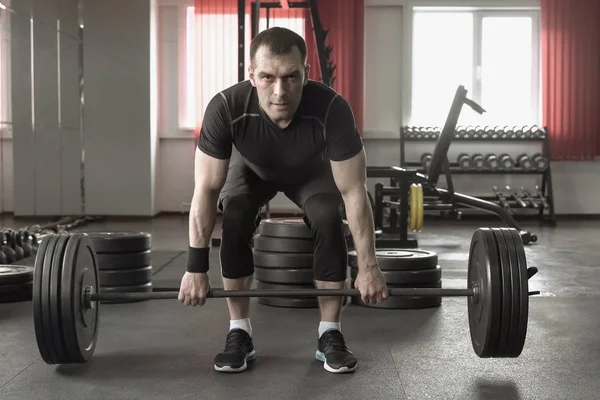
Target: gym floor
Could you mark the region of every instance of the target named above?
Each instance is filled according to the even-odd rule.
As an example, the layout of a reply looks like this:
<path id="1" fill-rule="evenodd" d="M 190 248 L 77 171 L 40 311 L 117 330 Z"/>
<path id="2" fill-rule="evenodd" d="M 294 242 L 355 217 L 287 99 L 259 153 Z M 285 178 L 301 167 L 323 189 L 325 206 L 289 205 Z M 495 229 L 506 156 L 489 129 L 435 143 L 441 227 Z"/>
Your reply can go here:
<path id="1" fill-rule="evenodd" d="M 359 357 L 359 368 L 354 374 L 336 375 L 328 373 L 314 357 L 317 337 L 318 309 L 294 309 L 263 306 L 252 299 L 252 322 L 258 358 L 243 374 L 223 374 L 213 370 L 213 358 L 223 345 L 229 322 L 224 299 L 210 299 L 203 308 L 186 307 L 173 300 L 159 300 L 136 303 L 102 305 L 98 343 L 93 359 L 86 365 L 48 366 L 40 357 L 35 340 L 31 302 L 0 304 L 1 339 L 0 344 L 0 396 L 1 400 L 20 399 L 129 399 L 293 399 L 537 399 L 591 399 L 600 397 L 600 351 L 598 307 L 600 296 L 598 229 L 600 221 L 559 221 L 558 228 L 540 227 L 533 223 L 525 226 L 538 235 L 538 242 L 525 247 L 529 266 L 537 266 L 540 272 L 530 280 L 530 290 L 540 290 L 542 294 L 530 298 L 528 337 L 523 353 L 516 359 L 480 359 L 475 355 L 470 341 L 465 298 L 445 298 L 440 308 L 419 310 L 381 310 L 349 305 L 344 309 L 342 327 L 349 346 Z M 143 230 L 153 234 L 154 286 L 177 286 L 185 267 L 187 240 L 187 218 L 167 216 L 148 221 L 125 221 L 89 224 L 80 230 Z M 444 288 L 465 287 L 469 244 L 473 230 L 480 226 L 502 226 L 493 220 L 480 223 L 469 221 L 427 222 L 418 237 L 420 248 L 438 252 Z M 218 248 L 212 251 L 211 279 L 214 286 L 221 287 L 218 263 Z M 24 225 L 4 220 L 2 225 L 18 227 Z"/>

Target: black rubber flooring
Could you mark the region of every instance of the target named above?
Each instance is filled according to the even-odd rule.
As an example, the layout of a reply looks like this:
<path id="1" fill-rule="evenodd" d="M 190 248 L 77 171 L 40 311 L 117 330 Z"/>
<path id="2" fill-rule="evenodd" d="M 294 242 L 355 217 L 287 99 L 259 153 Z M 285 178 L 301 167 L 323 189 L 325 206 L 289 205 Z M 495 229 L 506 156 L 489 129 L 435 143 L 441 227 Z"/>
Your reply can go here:
<path id="1" fill-rule="evenodd" d="M 489 399 L 600 399 L 600 314 L 597 307 L 600 302 L 600 248 L 597 234 L 600 222 L 584 222 L 563 222 L 555 229 L 533 227 L 539 238 L 538 243 L 526 248 L 529 265 L 538 267 L 540 271 L 530 282 L 530 290 L 541 290 L 541 295 L 530 298 L 529 328 L 525 349 L 518 359 L 479 359 L 472 350 L 468 327 L 466 300 L 462 298 L 445 298 L 440 308 L 421 310 L 379 310 L 350 305 L 344 309 L 342 328 L 349 346 L 359 357 L 359 368 L 354 374 L 336 375 L 328 373 L 314 357 L 319 317 L 317 309 L 292 309 L 263 306 L 252 300 L 252 322 L 258 359 L 242 374 L 223 374 L 213 370 L 212 359 L 223 345 L 229 321 L 225 299 L 210 299 L 203 308 L 184 307 L 175 300 L 157 300 L 138 303 L 102 305 L 99 338 L 94 358 L 86 365 L 48 366 L 41 359 L 35 342 L 31 302 L 0 304 L 0 400 L 20 399 L 204 399 Z M 419 235 L 420 247 L 438 252 L 445 287 L 464 287 L 469 243 L 474 227 L 465 222 L 428 227 Z M 154 285 L 164 287 L 176 287 L 185 268 L 185 240 L 173 251 L 157 250 L 153 252 Z M 214 286 L 221 287 L 217 249 L 212 254 L 211 280 Z"/>

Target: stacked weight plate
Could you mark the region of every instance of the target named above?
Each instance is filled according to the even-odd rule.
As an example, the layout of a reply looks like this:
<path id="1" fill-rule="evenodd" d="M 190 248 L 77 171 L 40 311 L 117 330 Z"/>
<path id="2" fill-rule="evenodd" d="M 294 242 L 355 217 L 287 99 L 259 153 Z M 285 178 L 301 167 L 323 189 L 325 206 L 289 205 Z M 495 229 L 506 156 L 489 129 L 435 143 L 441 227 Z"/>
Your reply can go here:
<path id="1" fill-rule="evenodd" d="M 377 249 L 376 254 L 378 264 L 386 280 L 388 288 L 441 288 L 441 268 L 438 264 L 438 258 L 436 253 L 418 249 Z M 364 304 L 359 296 L 351 298 L 353 304 L 369 307 L 396 309 L 412 309 L 434 307 L 441 305 L 442 298 L 438 296 L 425 297 L 417 296 L 391 296 L 381 303 L 373 305 Z M 354 281 L 358 273 L 357 256 L 356 251 L 349 251 L 349 262 L 351 282 L 351 287 L 354 288 Z"/>
<path id="2" fill-rule="evenodd" d="M 10 264 L 12 265 L 0 265 L 0 303 L 27 301 L 32 299 L 33 277 L 34 267 L 16 265 Z"/>
<path id="3" fill-rule="evenodd" d="M 313 259 L 314 243 L 311 232 L 302 218 L 276 218 L 262 220 L 254 237 L 254 251 L 255 277 L 258 289 L 309 289 L 314 288 L 313 265 Z M 266 298 L 258 297 L 259 304 L 282 307 L 311 308 L 318 307 L 317 297 L 284 297 L 280 298 L 272 297 Z M 344 231 L 346 238 L 350 235 L 347 223 L 344 223 Z"/>
<path id="4" fill-rule="evenodd" d="M 99 284 L 101 293 L 128 292 L 152 292 L 151 239 L 151 234 L 143 232 L 87 232 L 91 239 L 97 254 L 99 270 Z"/>

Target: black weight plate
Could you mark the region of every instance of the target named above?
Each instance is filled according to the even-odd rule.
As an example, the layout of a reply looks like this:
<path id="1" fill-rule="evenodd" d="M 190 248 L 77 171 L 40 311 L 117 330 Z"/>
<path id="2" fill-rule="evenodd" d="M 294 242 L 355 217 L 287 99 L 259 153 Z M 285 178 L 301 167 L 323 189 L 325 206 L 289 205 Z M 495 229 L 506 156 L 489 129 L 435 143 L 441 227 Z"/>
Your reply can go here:
<path id="1" fill-rule="evenodd" d="M 153 282 L 148 282 L 143 284 L 138 285 L 101 287 L 100 290 L 101 293 L 115 293 L 138 292 L 153 292 Z M 118 300 L 110 301 L 106 300 L 101 302 L 104 304 L 117 304 L 138 302 L 146 300 Z"/>
<path id="2" fill-rule="evenodd" d="M 43 360 L 48 364 L 54 364 L 50 352 L 48 340 L 49 337 L 47 333 L 48 329 L 44 323 L 43 305 L 47 300 L 44 298 L 42 289 L 44 277 L 44 261 L 49 242 L 52 236 L 48 235 L 43 238 L 39 246 L 35 261 L 33 287 L 32 297 L 33 303 L 34 328 L 38 349 Z"/>
<path id="3" fill-rule="evenodd" d="M 431 269 L 411 271 L 382 271 L 388 285 L 417 284 L 435 282 L 441 280 L 442 274 L 441 266 L 437 266 L 435 269 Z M 358 268 L 350 267 L 350 276 L 353 281 L 359 272 Z"/>
<path id="4" fill-rule="evenodd" d="M 23 283 L 9 284 L 4 285 L 0 285 L 0 296 L 10 295 L 18 293 L 27 293 L 27 292 L 31 293 L 33 286 L 33 282 L 27 282 Z"/>
<path id="5" fill-rule="evenodd" d="M 152 279 L 152 266 L 145 266 L 145 267 L 130 269 L 108 270 L 99 270 L 99 277 L 100 287 L 111 286 L 127 286 L 143 284 L 150 282 Z"/>
<path id="6" fill-rule="evenodd" d="M 96 348 L 99 322 L 99 306 L 98 302 L 87 303 L 84 298 L 85 289 L 89 288 L 93 293 L 97 293 L 99 288 L 98 265 L 91 239 L 85 233 L 72 233 L 66 247 L 62 272 L 61 301 L 61 309 L 63 321 L 63 333 L 70 363 L 85 363 L 91 358 Z"/>
<path id="7" fill-rule="evenodd" d="M 501 277 L 501 312 L 502 316 L 500 324 L 497 348 L 494 357 L 504 357 L 507 351 L 507 347 L 510 340 L 509 337 L 511 324 L 512 308 L 512 290 L 511 267 L 508 251 L 508 247 L 501 230 L 495 228 L 491 229 L 495 237 L 498 253 L 500 257 L 500 266 L 499 270 Z"/>
<path id="8" fill-rule="evenodd" d="M 151 250 L 147 250 L 142 252 L 134 253 L 107 254 L 103 253 L 101 254 L 97 253 L 97 257 L 99 270 L 105 270 L 128 269 L 136 268 L 151 265 Z"/>
<path id="9" fill-rule="evenodd" d="M 277 238 L 261 236 L 259 233 L 254 236 L 254 247 L 256 250 L 269 252 L 290 253 L 314 253 L 314 244 L 313 240 L 301 239 Z"/>
<path id="10" fill-rule="evenodd" d="M 146 232 L 130 232 L 126 231 L 116 232 L 95 232 L 86 232 L 92 241 L 96 253 L 140 253 L 151 249 L 151 234 Z"/>
<path id="11" fill-rule="evenodd" d="M 256 267 L 269 268 L 279 268 L 283 269 L 287 268 L 292 269 L 308 269 L 313 268 L 313 253 L 290 253 L 292 254 L 267 252 L 254 249 L 253 256 L 254 263 Z"/>
<path id="12" fill-rule="evenodd" d="M 313 239 L 312 232 L 306 224 L 303 218 L 271 218 L 269 219 L 265 219 L 260 222 L 257 233 L 263 236 L 270 237 L 288 238 L 309 239 Z M 342 221 L 343 226 L 344 236 L 350 236 L 350 231 L 347 221 Z"/>
<path id="13" fill-rule="evenodd" d="M 520 309 L 518 335 L 512 344 L 514 351 L 511 355 L 513 357 L 518 357 L 524 348 L 528 326 L 529 296 L 528 294 L 529 290 L 527 270 L 527 263 L 525 251 L 521 236 L 517 230 L 513 229 L 509 229 L 510 234 L 512 235 L 519 264 L 519 276 L 520 290 L 515 292 L 514 295 L 520 297 Z"/>
<path id="14" fill-rule="evenodd" d="M 468 288 L 478 287 L 478 295 L 467 298 L 470 333 L 473 348 L 476 354 L 482 358 L 492 357 L 496 351 L 502 314 L 501 313 L 501 278 L 499 272 L 500 259 L 492 230 L 481 228 L 474 232 L 471 240 L 468 265 Z"/>
<path id="15" fill-rule="evenodd" d="M 66 349 L 62 327 L 62 314 L 60 310 L 61 301 L 62 271 L 64 255 L 69 236 L 65 235 L 60 235 L 56 241 L 50 265 L 51 270 L 50 273 L 49 297 L 47 306 L 50 314 L 50 327 L 52 334 L 57 357 L 56 362 L 60 364 L 69 363 L 69 357 Z"/>
<path id="16" fill-rule="evenodd" d="M 378 304 L 367 304 L 363 302 L 360 296 L 351 296 L 351 303 L 358 306 L 383 309 L 418 309 L 438 307 L 442 304 L 442 296 L 390 296 L 382 302 Z M 413 287 L 436 288 L 441 288 L 442 286 L 441 281 L 426 284 L 402 286 L 400 285 L 388 285 L 388 288 L 401 287 Z M 350 287 L 355 288 L 353 280 Z"/>
<path id="17" fill-rule="evenodd" d="M 521 299 L 519 294 L 520 290 L 520 279 L 518 255 L 515 248 L 514 241 L 509 231 L 505 229 L 500 229 L 505 239 L 510 262 L 511 274 L 511 320 L 509 334 L 509 339 L 504 357 L 512 357 L 516 353 L 515 344 L 516 343 L 515 338 L 518 338 L 519 332 Z"/>
<path id="18" fill-rule="evenodd" d="M 20 291 L 22 292 L 17 292 L 5 294 L 0 294 L 0 303 L 6 303 L 21 302 L 28 301 L 32 300 L 32 292 L 30 291 Z"/>
<path id="19" fill-rule="evenodd" d="M 4 265 L 3 263 L 0 267 L 0 285 L 12 284 L 16 284 L 20 283 L 29 282 L 33 280 L 34 268 L 29 266 L 15 265 Z"/>
<path id="20" fill-rule="evenodd" d="M 255 280 L 269 283 L 294 284 L 308 284 L 312 285 L 314 280 L 313 269 L 287 269 L 265 268 L 260 268 L 256 267 L 254 271 Z"/>
<path id="21" fill-rule="evenodd" d="M 58 350 L 55 345 L 53 325 L 52 319 L 53 315 L 51 308 L 54 304 L 54 299 L 51 298 L 51 293 L 50 288 L 52 284 L 52 261 L 56 247 L 56 244 L 61 235 L 58 234 L 51 237 L 44 255 L 42 281 L 41 291 L 42 295 L 42 317 L 45 328 L 46 343 L 48 347 L 49 354 L 53 364 L 58 363 L 60 359 L 62 359 L 63 354 L 58 354 Z"/>
<path id="22" fill-rule="evenodd" d="M 314 296 L 312 297 L 258 297 L 258 303 L 264 305 L 291 308 L 318 308 L 318 298 Z M 275 290 L 287 289 L 291 290 L 298 289 L 314 289 L 314 284 L 300 285 L 291 285 L 273 284 L 257 281 L 256 286 L 257 289 Z"/>
<path id="23" fill-rule="evenodd" d="M 431 269 L 436 269 L 438 265 L 438 258 L 437 253 L 429 251 L 417 249 L 376 249 L 376 256 L 379 268 L 383 271 L 401 271 L 399 270 L 411 271 Z M 348 251 L 348 262 L 350 267 L 357 267 L 357 251 Z"/>

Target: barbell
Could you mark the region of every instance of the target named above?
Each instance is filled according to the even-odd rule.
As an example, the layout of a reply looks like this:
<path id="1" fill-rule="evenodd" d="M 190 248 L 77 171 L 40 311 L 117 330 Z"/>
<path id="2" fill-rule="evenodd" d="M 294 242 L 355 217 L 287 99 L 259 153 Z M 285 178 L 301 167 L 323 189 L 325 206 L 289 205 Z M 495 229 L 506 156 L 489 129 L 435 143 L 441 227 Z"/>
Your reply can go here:
<path id="1" fill-rule="evenodd" d="M 82 364 L 90 361 L 97 346 L 99 327 L 100 301 L 176 299 L 179 291 L 116 293 L 100 293 L 99 288 L 99 273 L 96 253 L 90 237 L 84 233 L 60 233 L 45 236 L 40 243 L 36 256 L 33 286 L 33 313 L 36 342 L 43 360 L 48 364 Z M 389 296 L 467 296 L 468 320 L 472 345 L 476 354 L 482 358 L 518 357 L 524 348 L 528 318 L 528 275 L 534 267 L 528 269 L 522 240 L 517 230 L 510 228 L 480 228 L 474 232 L 470 245 L 466 288 L 389 288 Z M 207 293 L 208 298 L 248 297 L 361 296 L 358 289 L 256 290 L 227 290 L 214 288 Z"/>

